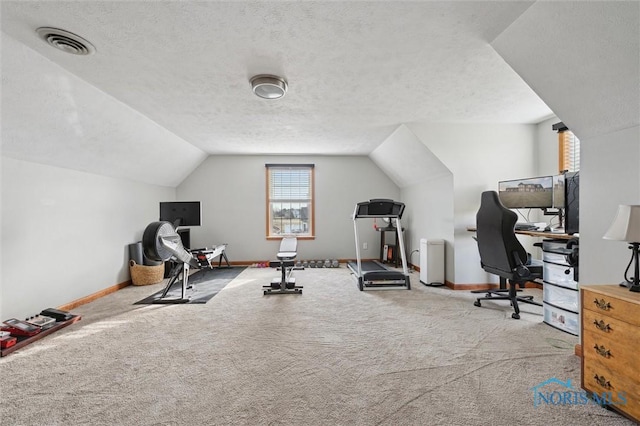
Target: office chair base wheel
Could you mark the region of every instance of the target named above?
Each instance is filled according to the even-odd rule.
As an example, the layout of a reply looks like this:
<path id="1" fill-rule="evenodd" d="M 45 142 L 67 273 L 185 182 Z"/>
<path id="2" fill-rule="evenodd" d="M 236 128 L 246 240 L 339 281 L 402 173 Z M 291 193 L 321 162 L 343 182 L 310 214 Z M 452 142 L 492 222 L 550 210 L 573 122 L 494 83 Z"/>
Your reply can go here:
<path id="1" fill-rule="evenodd" d="M 481 307 L 481 302 L 478 300 L 477 299 L 474 303 L 474 306 L 479 307 Z"/>
<path id="2" fill-rule="evenodd" d="M 520 315 L 516 313 L 513 313 L 512 316 L 513 319 L 520 319 Z"/>

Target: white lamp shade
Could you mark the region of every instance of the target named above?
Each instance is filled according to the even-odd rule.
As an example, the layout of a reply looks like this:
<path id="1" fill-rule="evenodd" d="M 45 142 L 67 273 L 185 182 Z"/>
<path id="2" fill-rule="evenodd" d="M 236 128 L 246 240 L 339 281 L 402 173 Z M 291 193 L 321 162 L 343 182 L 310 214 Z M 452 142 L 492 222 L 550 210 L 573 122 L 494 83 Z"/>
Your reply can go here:
<path id="1" fill-rule="evenodd" d="M 610 227 L 603 237 L 605 239 L 632 242 L 640 242 L 640 205 L 619 205 L 619 207 L 615 218 Z"/>

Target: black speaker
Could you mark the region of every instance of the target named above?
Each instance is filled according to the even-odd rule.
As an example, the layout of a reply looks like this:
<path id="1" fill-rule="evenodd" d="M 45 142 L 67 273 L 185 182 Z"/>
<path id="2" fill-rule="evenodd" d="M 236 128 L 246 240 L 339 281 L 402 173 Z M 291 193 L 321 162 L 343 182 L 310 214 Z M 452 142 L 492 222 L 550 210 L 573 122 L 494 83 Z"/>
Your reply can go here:
<path id="1" fill-rule="evenodd" d="M 190 229 L 188 228 L 182 228 L 177 230 L 177 234 L 181 237 L 182 244 L 186 249 L 190 249 L 191 248 L 190 239 Z"/>
<path id="2" fill-rule="evenodd" d="M 579 172 L 571 172 L 565 174 L 565 232 L 571 235 L 579 232 Z"/>

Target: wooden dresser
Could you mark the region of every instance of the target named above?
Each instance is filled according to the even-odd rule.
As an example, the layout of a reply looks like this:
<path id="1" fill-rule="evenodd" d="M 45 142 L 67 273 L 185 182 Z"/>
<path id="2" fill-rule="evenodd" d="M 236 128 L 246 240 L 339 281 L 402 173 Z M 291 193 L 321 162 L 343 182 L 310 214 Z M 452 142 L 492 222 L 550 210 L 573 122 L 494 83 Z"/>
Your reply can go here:
<path id="1" fill-rule="evenodd" d="M 634 293 L 618 285 L 592 285 L 581 287 L 581 323 L 582 363 L 582 387 L 593 395 L 609 397 L 615 402 L 627 401 L 623 404 L 609 406 L 640 423 L 640 293 Z"/>

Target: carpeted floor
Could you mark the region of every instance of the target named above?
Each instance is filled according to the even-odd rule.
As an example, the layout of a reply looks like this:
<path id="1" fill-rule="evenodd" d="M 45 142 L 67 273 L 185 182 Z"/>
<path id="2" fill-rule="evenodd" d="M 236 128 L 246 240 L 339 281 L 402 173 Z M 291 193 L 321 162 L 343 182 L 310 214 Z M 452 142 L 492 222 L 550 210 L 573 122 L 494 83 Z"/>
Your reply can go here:
<path id="1" fill-rule="evenodd" d="M 72 311 L 83 316 L 81 321 L 0 360 L 2 399 L 0 406 L 0 423 L 10 425 L 468 425 L 632 425 L 620 415 L 594 405 L 535 405 L 533 388 L 551 378 L 568 381 L 579 391 L 580 363 L 573 350 L 579 339 L 542 323 L 542 307 L 522 306 L 522 320 L 510 319 L 511 310 L 506 302 L 484 302 L 482 308 L 474 307 L 471 293 L 420 285 L 417 274 L 412 274 L 412 290 L 375 290 L 360 292 L 345 266 L 335 269 L 309 269 L 294 272 L 298 283 L 305 287 L 302 295 L 263 296 L 262 286 L 279 273 L 271 269 L 247 268 L 205 305 L 132 305 L 154 291 L 150 288 L 129 287 Z M 539 298 L 540 290 L 527 290 Z"/>

